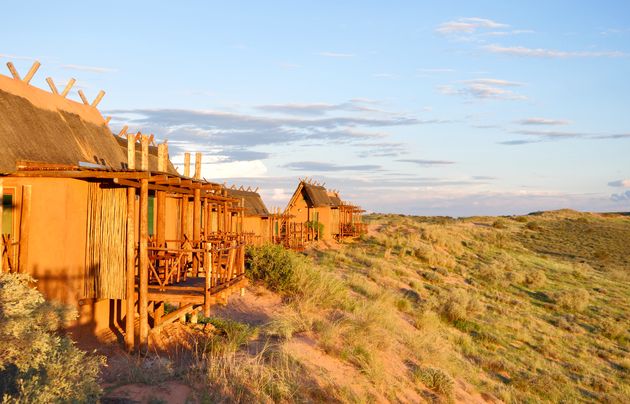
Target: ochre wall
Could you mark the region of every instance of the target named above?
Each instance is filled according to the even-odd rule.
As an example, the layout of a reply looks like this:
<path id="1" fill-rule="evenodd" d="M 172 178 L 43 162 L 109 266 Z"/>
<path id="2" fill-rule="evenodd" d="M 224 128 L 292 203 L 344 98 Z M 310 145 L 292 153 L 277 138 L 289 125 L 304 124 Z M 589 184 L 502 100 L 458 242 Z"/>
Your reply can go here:
<path id="1" fill-rule="evenodd" d="M 333 230 L 334 226 L 333 221 L 333 217 L 330 207 L 309 208 L 303 196 L 300 194 L 289 208 L 288 213 L 294 216 L 291 221 L 298 223 L 302 223 L 314 220 L 314 213 L 319 212 L 319 222 L 323 224 L 324 228 L 320 238 L 323 240 L 327 240 L 332 238 Z"/>
<path id="2" fill-rule="evenodd" d="M 298 196 L 294 202 L 289 208 L 288 213 L 294 216 L 291 220 L 298 223 L 303 223 L 310 220 L 308 207 L 302 195 L 298 195 Z"/>
<path id="3" fill-rule="evenodd" d="M 95 334 L 110 327 L 110 303 L 107 299 L 97 301 L 84 299 L 84 284 L 87 220 L 87 205 L 88 185 L 86 181 L 70 179 L 5 177 L 2 182 L 6 192 L 7 188 L 15 188 L 17 194 L 25 186 L 31 186 L 30 219 L 23 218 L 27 230 L 22 235 L 21 248 L 28 248 L 27 259 L 19 262 L 23 272 L 28 273 L 37 281 L 35 286 L 49 299 L 75 307 L 80 315 L 79 319 L 70 326 Z M 21 206 L 14 206 L 17 211 L 21 211 Z M 19 223 L 19 218 L 14 216 Z M 28 232 L 28 237 L 23 236 Z"/>

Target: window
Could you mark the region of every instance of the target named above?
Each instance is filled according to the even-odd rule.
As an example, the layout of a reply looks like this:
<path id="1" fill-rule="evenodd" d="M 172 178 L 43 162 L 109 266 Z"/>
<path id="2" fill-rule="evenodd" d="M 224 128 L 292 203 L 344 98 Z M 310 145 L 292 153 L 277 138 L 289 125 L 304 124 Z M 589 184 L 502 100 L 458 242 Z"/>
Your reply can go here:
<path id="1" fill-rule="evenodd" d="M 317 212 L 314 212 L 314 221 L 315 223 L 319 223 L 319 212 L 315 211 Z"/>
<path id="2" fill-rule="evenodd" d="M 154 209 L 155 203 L 155 196 L 151 195 L 150 194 L 148 201 L 148 232 L 149 236 L 153 236 L 154 234 L 154 217 L 155 207 Z"/>
<path id="3" fill-rule="evenodd" d="M 3 208 L 2 213 L 2 234 L 11 237 L 13 232 L 13 195 L 9 194 L 2 195 L 2 204 Z"/>

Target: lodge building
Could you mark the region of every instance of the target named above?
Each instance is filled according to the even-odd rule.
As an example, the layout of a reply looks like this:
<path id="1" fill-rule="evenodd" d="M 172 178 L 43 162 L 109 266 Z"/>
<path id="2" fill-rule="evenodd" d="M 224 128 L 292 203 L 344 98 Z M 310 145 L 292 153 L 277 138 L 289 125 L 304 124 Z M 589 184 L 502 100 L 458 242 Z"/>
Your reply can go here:
<path id="1" fill-rule="evenodd" d="M 270 213 L 256 190 L 223 186 L 201 178 L 202 154 L 185 154 L 183 175 L 178 172 L 169 159 L 167 143 L 156 144 L 153 134 L 128 133 L 127 127 L 114 135 L 97 107 L 105 93 L 101 91 L 91 103 L 79 89 L 80 103 L 69 99 L 67 95 L 75 82 L 72 78 L 61 92 L 48 77 L 49 92 L 29 84 L 40 65 L 36 61 L 23 79 L 11 63 L 7 64 L 12 76 L 0 76 L 0 271 L 30 274 L 46 298 L 77 307 L 79 319 L 69 327 L 79 333 L 115 332 L 130 350 L 147 350 L 150 330 L 197 312 L 209 315 L 211 304 L 226 303 L 230 294 L 244 289 L 245 246 L 273 243 L 300 250 L 313 241 L 355 237 L 365 231 L 358 207 L 342 202 L 338 193 L 311 181 L 301 180 L 286 210 Z M 165 315 L 166 302 L 179 308 Z"/>

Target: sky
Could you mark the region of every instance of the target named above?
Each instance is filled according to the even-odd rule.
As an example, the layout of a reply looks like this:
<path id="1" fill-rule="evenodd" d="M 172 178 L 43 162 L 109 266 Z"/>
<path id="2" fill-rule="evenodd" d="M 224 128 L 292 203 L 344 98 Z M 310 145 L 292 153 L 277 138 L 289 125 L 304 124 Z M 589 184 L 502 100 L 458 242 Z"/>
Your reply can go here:
<path id="1" fill-rule="evenodd" d="M 107 91 L 99 107 L 115 133 L 126 124 L 130 130 L 151 133 L 168 143 L 172 161 L 181 165 L 184 151 L 204 153 L 203 177 L 211 181 L 259 188 L 268 207 L 284 207 L 300 178 L 309 177 L 341 192 L 341 197 L 376 212 L 456 216 L 522 214 L 534 211 L 567 208 L 592 211 L 630 211 L 630 4 L 626 1 L 544 1 L 402 1 L 130 2 L 6 2 L 2 7 L 0 62 L 12 61 L 23 75 L 36 58 L 43 64 L 31 84 L 47 89 L 45 78 L 51 76 L 60 88 L 72 77 L 78 81 L 70 97 L 79 100 L 76 90 L 81 88 L 91 100 L 101 89 Z"/>

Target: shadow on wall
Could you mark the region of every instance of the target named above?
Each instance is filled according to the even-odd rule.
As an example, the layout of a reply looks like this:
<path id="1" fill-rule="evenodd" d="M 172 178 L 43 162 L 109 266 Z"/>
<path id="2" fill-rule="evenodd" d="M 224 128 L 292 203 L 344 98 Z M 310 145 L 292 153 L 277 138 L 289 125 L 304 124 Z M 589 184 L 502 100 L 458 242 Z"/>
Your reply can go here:
<path id="1" fill-rule="evenodd" d="M 103 340 L 111 341 L 115 340 L 122 344 L 124 338 L 123 333 L 125 321 L 123 299 L 103 299 L 85 298 L 84 282 L 85 276 L 81 273 L 71 274 L 68 268 L 42 269 L 36 265 L 32 269 L 31 276 L 36 280 L 35 287 L 49 300 L 68 305 L 75 309 L 78 315 L 77 319 L 68 325 L 65 329 L 82 349 L 92 349 L 98 347 Z"/>

